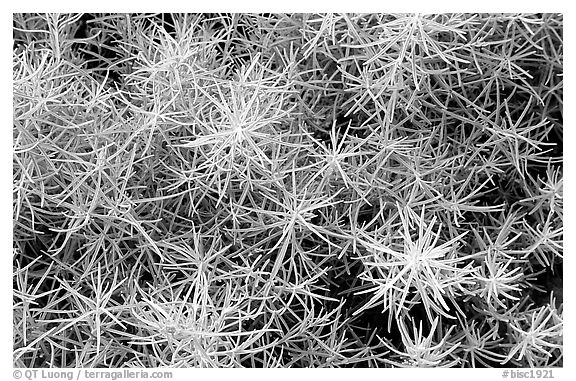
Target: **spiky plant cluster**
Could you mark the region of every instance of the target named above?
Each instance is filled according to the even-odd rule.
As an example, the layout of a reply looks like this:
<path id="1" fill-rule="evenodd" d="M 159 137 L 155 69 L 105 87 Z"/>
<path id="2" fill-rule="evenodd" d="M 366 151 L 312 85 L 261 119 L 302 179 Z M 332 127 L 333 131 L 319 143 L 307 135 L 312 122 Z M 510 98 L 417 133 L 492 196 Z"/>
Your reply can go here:
<path id="1" fill-rule="evenodd" d="M 15 14 L 13 60 L 13 231 L 14 365 L 24 367 L 433 367 L 562 366 L 563 149 L 563 17 L 558 14 L 84 14 Z"/>

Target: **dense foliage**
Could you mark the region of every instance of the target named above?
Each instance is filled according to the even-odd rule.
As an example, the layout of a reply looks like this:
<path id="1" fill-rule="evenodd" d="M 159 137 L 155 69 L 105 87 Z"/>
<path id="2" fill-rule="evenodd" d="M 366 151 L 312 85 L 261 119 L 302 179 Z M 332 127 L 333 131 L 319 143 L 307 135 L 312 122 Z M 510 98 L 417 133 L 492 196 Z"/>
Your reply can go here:
<path id="1" fill-rule="evenodd" d="M 14 365 L 25 367 L 251 367 L 562 366 L 563 146 L 563 53 L 562 14 L 335 15 L 282 14 L 141 14 L 15 14 L 13 56 L 13 203 Z"/>

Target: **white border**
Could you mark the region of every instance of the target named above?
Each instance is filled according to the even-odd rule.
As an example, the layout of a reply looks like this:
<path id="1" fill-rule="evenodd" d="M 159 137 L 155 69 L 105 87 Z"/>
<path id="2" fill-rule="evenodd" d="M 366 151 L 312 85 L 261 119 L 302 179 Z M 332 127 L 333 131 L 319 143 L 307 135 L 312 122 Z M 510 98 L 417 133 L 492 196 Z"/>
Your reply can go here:
<path id="1" fill-rule="evenodd" d="M 12 104 L 11 86 L 12 82 L 12 12 L 41 11 L 62 11 L 66 12 L 89 11 L 123 12 L 134 11 L 158 12 L 176 11 L 213 12 L 217 11 L 248 12 L 287 12 L 291 11 L 306 12 L 322 11 L 411 12 L 431 13 L 452 12 L 526 12 L 543 11 L 564 13 L 564 29 L 565 67 L 576 71 L 574 56 L 574 37 L 575 20 L 567 2 L 551 1 L 508 1 L 504 0 L 464 1 L 368 1 L 290 0 L 285 2 L 259 1 L 153 1 L 126 2 L 108 0 L 95 2 L 49 1 L 36 0 L 3 4 L 0 18 L 2 47 L 5 54 L 2 58 L 2 124 L 0 142 L 0 166 L 2 183 L 0 201 L 2 260 L 0 282 L 2 308 L 0 341 L 2 345 L 0 374 L 3 379 L 12 379 L 12 316 L 11 312 L 12 294 L 12 183 L 9 179 L 12 171 Z M 261 378 L 296 376 L 303 379 L 351 379 L 382 380 L 386 379 L 459 380 L 502 380 L 502 369 L 385 369 L 385 376 L 380 370 L 356 369 L 321 370 L 317 369 L 283 370 L 226 370 L 174 369 L 174 380 L 186 380 L 205 377 L 250 381 Z M 564 98 L 565 108 L 565 147 L 565 197 L 565 254 L 564 298 L 565 304 L 565 349 L 564 369 L 554 369 L 555 380 L 567 380 L 569 374 L 574 374 L 574 308 L 574 278 L 570 275 L 574 268 L 574 246 L 572 238 L 576 236 L 574 228 L 574 199 L 570 196 L 575 188 L 573 171 L 576 166 L 571 148 L 575 139 L 574 112 L 575 108 L 574 83 L 572 71 L 566 69 Z"/>

